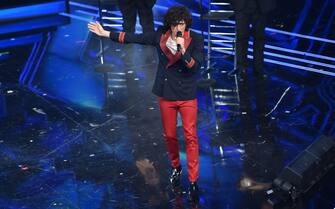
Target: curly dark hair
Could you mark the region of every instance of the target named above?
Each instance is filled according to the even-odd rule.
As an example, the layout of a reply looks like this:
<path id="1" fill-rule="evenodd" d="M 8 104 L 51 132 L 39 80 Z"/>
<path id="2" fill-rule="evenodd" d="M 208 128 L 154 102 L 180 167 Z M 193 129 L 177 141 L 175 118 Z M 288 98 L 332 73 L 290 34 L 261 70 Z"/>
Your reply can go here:
<path id="1" fill-rule="evenodd" d="M 164 22 L 163 31 L 164 33 L 168 31 L 172 25 L 177 25 L 180 21 L 184 21 L 186 25 L 186 29 L 187 31 L 190 27 L 192 23 L 192 18 L 190 13 L 188 9 L 184 6 L 172 6 L 174 7 L 170 7 L 164 17 Z"/>

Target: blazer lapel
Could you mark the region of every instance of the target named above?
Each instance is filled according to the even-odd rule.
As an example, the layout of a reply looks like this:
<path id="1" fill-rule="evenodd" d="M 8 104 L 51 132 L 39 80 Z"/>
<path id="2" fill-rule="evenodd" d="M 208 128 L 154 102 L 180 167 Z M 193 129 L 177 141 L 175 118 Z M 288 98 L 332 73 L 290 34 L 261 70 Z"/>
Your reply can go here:
<path id="1" fill-rule="evenodd" d="M 187 50 L 191 42 L 192 38 L 190 36 L 190 31 L 188 30 L 189 31 L 185 31 L 183 35 L 184 39 L 184 43 L 185 51 Z"/>
<path id="2" fill-rule="evenodd" d="M 176 52 L 178 53 L 174 54 L 170 51 L 166 45 L 168 39 L 171 35 L 171 31 L 170 30 L 163 34 L 162 35 L 160 39 L 160 47 L 163 52 L 167 58 L 168 59 L 168 63 L 166 67 L 167 68 L 176 63 L 181 57 L 181 52 Z M 185 31 L 183 35 L 185 42 L 184 40 L 184 44 L 185 50 L 187 50 L 191 42 L 192 38 L 190 37 L 190 33 L 189 31 Z"/>

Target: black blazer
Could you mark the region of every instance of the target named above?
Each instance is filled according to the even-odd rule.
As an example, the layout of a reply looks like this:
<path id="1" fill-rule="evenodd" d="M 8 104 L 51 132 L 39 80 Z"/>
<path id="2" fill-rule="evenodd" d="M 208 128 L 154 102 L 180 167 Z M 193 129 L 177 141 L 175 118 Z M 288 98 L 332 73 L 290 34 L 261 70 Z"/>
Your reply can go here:
<path id="1" fill-rule="evenodd" d="M 171 33 L 170 30 L 163 34 L 162 30 L 158 30 L 158 31 L 141 34 L 128 33 L 122 32 L 118 33 L 114 32 L 110 32 L 110 39 L 122 43 L 135 43 L 155 46 L 158 52 L 159 62 L 155 80 L 152 91 L 156 95 L 165 99 L 174 101 L 178 100 L 181 101 L 196 99 L 196 92 L 197 88 L 196 83 L 196 72 L 200 69 L 203 59 L 203 40 L 202 36 L 191 31 L 185 31 L 184 35 L 186 52 L 183 55 L 179 52 L 174 56 L 165 44 Z"/>
<path id="2" fill-rule="evenodd" d="M 230 2 L 232 6 L 235 11 L 242 11 L 246 9 L 247 9 L 247 5 L 248 1 L 251 1 L 252 4 L 256 4 L 256 5 L 260 10 L 263 13 L 268 13 L 276 8 L 276 0 L 230 0 Z"/>

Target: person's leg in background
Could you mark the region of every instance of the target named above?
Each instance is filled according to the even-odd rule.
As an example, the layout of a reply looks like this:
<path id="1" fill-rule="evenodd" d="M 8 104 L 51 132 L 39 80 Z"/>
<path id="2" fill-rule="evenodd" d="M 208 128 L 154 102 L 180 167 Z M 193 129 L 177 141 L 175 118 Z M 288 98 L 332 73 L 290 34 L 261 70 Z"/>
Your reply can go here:
<path id="1" fill-rule="evenodd" d="M 264 59 L 264 49 L 266 36 L 265 35 L 266 17 L 267 16 L 258 10 L 253 14 L 252 19 L 252 28 L 254 40 L 253 47 L 253 57 L 254 55 L 253 62 L 253 72 L 255 76 L 259 76 L 263 77 Z"/>
<path id="2" fill-rule="evenodd" d="M 143 33 L 152 32 L 155 30 L 154 25 L 153 7 L 156 2 L 156 0 L 136 0 L 137 7 L 139 18 Z M 158 59 L 153 60 L 153 57 L 157 57 L 156 50 L 156 49 L 151 46 L 143 46 L 142 49 L 142 53 L 144 62 L 149 63 L 157 62 L 155 61 Z"/>
<path id="3" fill-rule="evenodd" d="M 143 33 L 150 32 L 154 31 L 154 24 L 153 11 L 153 7 L 156 2 L 156 0 L 136 0 L 136 6 L 138 10 L 139 15 L 140 23 L 141 24 Z"/>
<path id="4" fill-rule="evenodd" d="M 123 20 L 123 31 L 125 32 L 129 32 L 134 33 L 135 31 L 136 22 L 137 14 L 136 4 L 136 0 L 119 0 L 118 3 L 120 10 L 122 14 Z"/>
<path id="5" fill-rule="evenodd" d="M 247 56 L 248 48 L 248 44 L 250 33 L 249 25 L 250 21 L 250 14 L 249 16 L 246 12 L 240 11 L 236 11 L 235 13 L 236 27 L 236 69 L 240 80 L 245 80 L 246 78 L 246 73 L 248 66 L 248 60 Z"/>

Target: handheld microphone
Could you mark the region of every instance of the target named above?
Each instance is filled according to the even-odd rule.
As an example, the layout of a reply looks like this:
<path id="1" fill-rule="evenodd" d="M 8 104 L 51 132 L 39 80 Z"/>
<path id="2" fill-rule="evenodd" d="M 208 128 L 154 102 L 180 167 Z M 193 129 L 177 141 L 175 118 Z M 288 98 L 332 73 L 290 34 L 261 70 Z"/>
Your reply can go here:
<path id="1" fill-rule="evenodd" d="M 181 31 L 177 31 L 176 36 L 177 37 L 182 37 L 182 32 Z M 177 44 L 177 51 L 179 52 L 181 49 L 181 45 L 179 44 Z"/>

